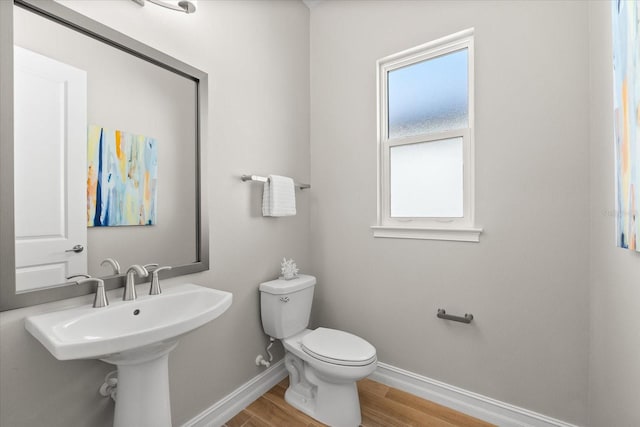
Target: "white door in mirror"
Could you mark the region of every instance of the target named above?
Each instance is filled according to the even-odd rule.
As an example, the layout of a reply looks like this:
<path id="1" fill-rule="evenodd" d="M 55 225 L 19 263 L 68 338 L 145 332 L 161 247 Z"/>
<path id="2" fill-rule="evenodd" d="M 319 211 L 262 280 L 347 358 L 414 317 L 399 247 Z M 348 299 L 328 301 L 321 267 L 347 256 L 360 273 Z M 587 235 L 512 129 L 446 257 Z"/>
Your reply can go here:
<path id="1" fill-rule="evenodd" d="M 15 103 L 14 107 L 15 151 L 15 219 L 16 245 L 16 291 L 21 292 L 67 282 L 67 277 L 87 272 L 86 190 L 87 108 L 86 72 L 26 49 L 15 46 Z"/>

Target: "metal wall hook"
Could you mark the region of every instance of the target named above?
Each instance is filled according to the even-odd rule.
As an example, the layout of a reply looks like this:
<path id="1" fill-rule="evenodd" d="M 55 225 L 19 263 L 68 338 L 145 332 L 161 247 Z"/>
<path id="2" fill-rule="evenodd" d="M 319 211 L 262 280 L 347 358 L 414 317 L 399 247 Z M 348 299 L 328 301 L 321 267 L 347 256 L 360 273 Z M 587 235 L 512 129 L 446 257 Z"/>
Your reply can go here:
<path id="1" fill-rule="evenodd" d="M 472 314 L 465 313 L 463 317 L 454 315 L 447 314 L 445 310 L 439 308 L 437 312 L 437 317 L 442 319 L 455 321 L 467 324 L 471 323 L 474 317 Z"/>

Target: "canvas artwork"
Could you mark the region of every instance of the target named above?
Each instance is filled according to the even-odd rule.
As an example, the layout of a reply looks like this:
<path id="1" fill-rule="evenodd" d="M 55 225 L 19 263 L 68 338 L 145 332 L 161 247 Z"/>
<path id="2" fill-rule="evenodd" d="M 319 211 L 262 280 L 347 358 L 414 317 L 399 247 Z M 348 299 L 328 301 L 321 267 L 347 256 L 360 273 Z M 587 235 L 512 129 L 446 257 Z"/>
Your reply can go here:
<path id="1" fill-rule="evenodd" d="M 614 118 L 616 177 L 616 240 L 619 247 L 640 251 L 640 220 L 638 216 L 640 212 L 640 38 L 640 2 L 634 1 L 614 0 L 612 6 L 614 85 Z"/>
<path id="2" fill-rule="evenodd" d="M 157 178 L 158 174 L 157 143 L 154 138 L 129 133 L 118 130 L 112 130 L 91 124 L 89 128 L 87 156 L 88 160 L 87 189 L 87 225 L 91 227 L 141 225 L 156 225 L 157 205 Z"/>

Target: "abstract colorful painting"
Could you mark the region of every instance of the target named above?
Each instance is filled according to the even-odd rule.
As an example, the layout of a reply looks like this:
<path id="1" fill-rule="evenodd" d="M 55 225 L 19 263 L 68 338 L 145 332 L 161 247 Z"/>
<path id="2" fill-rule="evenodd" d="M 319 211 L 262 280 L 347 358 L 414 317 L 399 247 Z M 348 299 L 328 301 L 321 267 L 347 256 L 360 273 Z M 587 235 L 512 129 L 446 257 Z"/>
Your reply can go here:
<path id="1" fill-rule="evenodd" d="M 619 247 L 640 251 L 640 220 L 638 216 L 640 212 L 640 27 L 640 1 L 613 0 L 612 7 L 614 85 L 614 119 L 616 178 L 616 240 Z"/>
<path id="2" fill-rule="evenodd" d="M 157 201 L 157 184 L 158 168 L 157 143 L 154 138 L 129 133 L 118 130 L 110 130 L 92 124 L 89 128 L 87 156 L 88 160 L 87 189 L 87 223 L 88 227 L 138 225 L 156 225 Z"/>

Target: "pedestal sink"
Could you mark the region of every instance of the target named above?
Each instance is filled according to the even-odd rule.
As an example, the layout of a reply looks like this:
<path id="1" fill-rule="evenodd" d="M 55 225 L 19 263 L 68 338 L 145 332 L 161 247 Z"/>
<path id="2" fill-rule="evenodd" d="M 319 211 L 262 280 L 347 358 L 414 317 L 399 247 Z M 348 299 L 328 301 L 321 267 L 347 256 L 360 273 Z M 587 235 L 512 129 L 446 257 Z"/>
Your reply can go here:
<path id="1" fill-rule="evenodd" d="M 25 328 L 36 338 L 59 360 L 88 359 L 99 359 L 118 366 L 118 382 L 114 421 L 114 427 L 171 427 L 168 372 L 168 356 L 171 350 L 176 347 L 179 337 L 215 319 L 227 310 L 232 302 L 232 293 L 208 288 L 192 284 L 183 284 L 165 289 L 161 295 L 143 296 L 133 301 L 112 301 L 108 307 L 94 308 L 88 305 L 62 311 L 27 317 L 25 321 Z"/>

